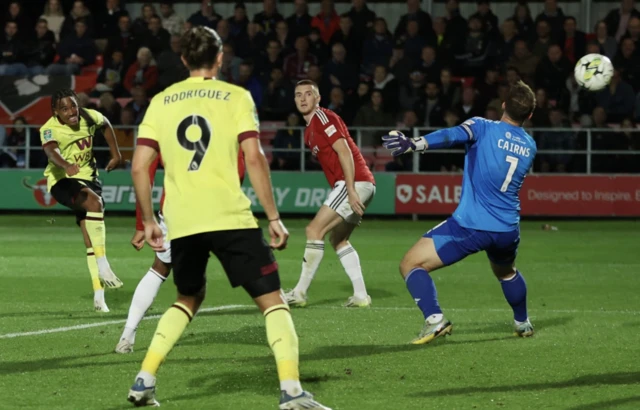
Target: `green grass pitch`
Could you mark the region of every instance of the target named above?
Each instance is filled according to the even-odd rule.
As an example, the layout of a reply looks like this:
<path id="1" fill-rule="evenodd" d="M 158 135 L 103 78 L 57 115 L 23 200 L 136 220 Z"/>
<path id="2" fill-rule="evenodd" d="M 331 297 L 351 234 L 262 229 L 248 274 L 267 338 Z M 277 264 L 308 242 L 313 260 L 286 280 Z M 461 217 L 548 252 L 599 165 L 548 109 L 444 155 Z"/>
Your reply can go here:
<path id="1" fill-rule="evenodd" d="M 433 273 L 444 312 L 454 324 L 453 335 L 432 345 L 414 346 L 407 344 L 421 328 L 422 319 L 396 270 L 400 259 L 409 246 L 437 221 L 379 221 L 367 219 L 351 240 L 360 256 L 373 308 L 349 311 L 340 306 L 351 293 L 350 283 L 334 253 L 328 250 L 310 291 L 310 307 L 292 311 L 299 337 L 303 386 L 334 410 L 457 409 L 640 409 L 640 222 L 556 222 L 559 232 L 541 232 L 539 223 L 524 222 L 518 264 L 528 283 L 530 316 L 537 332 L 530 340 L 512 336 L 512 314 L 483 254 Z M 126 285 L 120 290 L 106 292 L 111 314 L 92 312 L 92 295 L 81 236 L 71 217 L 57 217 L 55 224 L 47 223 L 47 216 L 0 216 L 0 409 L 128 409 L 126 396 L 155 328 L 157 317 L 141 322 L 133 355 L 113 354 L 137 282 L 147 270 L 154 256 L 148 248 L 138 253 L 129 244 L 134 224 L 133 217 L 107 217 L 107 242 L 110 264 Z M 275 368 L 268 348 L 261 315 L 241 289 L 231 290 L 216 261 L 211 259 L 206 307 L 237 305 L 226 310 L 202 312 L 195 318 L 159 373 L 158 398 L 164 408 L 189 409 L 276 409 L 279 391 Z M 304 244 L 304 219 L 288 222 L 291 233 L 290 248 L 277 254 L 284 288 L 293 286 L 298 277 Z M 161 314 L 172 302 L 176 291 L 172 282 L 166 282 L 149 315 Z M 33 335 L 23 333 L 65 327 L 61 332 Z"/>

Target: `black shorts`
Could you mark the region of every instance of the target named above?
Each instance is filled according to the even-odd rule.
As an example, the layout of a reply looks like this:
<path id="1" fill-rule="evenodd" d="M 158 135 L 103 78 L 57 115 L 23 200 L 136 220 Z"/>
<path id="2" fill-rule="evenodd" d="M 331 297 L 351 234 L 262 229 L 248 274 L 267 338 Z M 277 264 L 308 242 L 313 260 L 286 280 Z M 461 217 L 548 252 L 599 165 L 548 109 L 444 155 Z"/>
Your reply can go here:
<path id="1" fill-rule="evenodd" d="M 102 187 L 99 181 L 92 181 L 69 178 L 65 178 L 58 181 L 51 189 L 51 194 L 57 202 L 75 211 L 77 225 L 86 218 L 86 211 L 75 204 L 76 198 L 83 188 L 89 188 L 100 197 L 104 205 L 104 201 L 102 198 Z"/>
<path id="2" fill-rule="evenodd" d="M 202 290 L 206 283 L 206 269 L 209 256 L 211 252 L 218 258 L 230 282 L 233 287 L 244 286 L 268 276 L 270 280 L 270 288 L 264 290 L 263 294 L 278 290 L 280 285 L 277 268 L 277 263 L 271 249 L 263 237 L 261 229 L 255 228 L 201 233 L 171 240 L 171 246 L 174 281 L 180 294 L 192 297 Z"/>

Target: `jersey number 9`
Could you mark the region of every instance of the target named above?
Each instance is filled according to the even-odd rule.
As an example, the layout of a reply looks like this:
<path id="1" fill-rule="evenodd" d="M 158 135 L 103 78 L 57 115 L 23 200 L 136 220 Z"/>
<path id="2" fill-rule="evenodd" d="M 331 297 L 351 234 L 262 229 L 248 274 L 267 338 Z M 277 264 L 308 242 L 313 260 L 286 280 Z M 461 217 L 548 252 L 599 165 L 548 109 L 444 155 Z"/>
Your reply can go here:
<path id="1" fill-rule="evenodd" d="M 189 164 L 188 171 L 198 171 L 209 146 L 212 132 L 210 123 L 203 117 L 198 115 L 193 115 L 187 117 L 180 122 L 177 131 L 177 137 L 181 146 L 186 149 L 195 152 Z M 201 135 L 199 140 L 195 141 L 190 141 L 187 137 L 187 129 L 191 126 L 196 126 L 200 129 Z"/>

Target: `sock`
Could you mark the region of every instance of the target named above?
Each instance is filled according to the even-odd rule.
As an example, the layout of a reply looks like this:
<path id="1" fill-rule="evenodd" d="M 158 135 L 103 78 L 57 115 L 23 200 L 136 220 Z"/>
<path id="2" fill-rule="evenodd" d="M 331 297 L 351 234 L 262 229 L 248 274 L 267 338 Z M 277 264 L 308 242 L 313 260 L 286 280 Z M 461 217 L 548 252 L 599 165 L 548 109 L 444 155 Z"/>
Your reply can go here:
<path id="1" fill-rule="evenodd" d="M 157 295 L 160 288 L 165 279 L 151 267 L 136 287 L 132 300 L 124 330 L 121 339 L 125 339 L 134 344 L 136 329 Z"/>
<path id="2" fill-rule="evenodd" d="M 336 251 L 344 269 L 352 282 L 354 290 L 354 296 L 360 299 L 363 299 L 367 297 L 367 293 L 363 277 L 358 254 L 351 244 L 349 244 L 341 248 Z"/>
<path id="3" fill-rule="evenodd" d="M 513 309 L 514 315 L 514 319 L 519 322 L 525 322 L 528 318 L 526 302 L 527 290 L 526 283 L 523 277 L 519 271 L 516 271 L 516 274 L 511 277 L 500 280 L 503 292 L 507 301 Z"/>
<path id="4" fill-rule="evenodd" d="M 307 240 L 302 265 L 302 272 L 299 281 L 294 290 L 301 292 L 306 294 L 312 280 L 322 260 L 324 252 L 324 241 L 320 240 Z"/>
<path id="5" fill-rule="evenodd" d="M 437 299 L 437 293 L 434 282 L 427 271 L 422 268 L 414 268 L 407 276 L 405 279 L 407 288 L 426 319 L 433 315 L 442 314 L 442 312 Z"/>
<path id="6" fill-rule="evenodd" d="M 175 303 L 164 313 L 159 322 L 157 328 L 141 367 L 141 372 L 149 373 L 151 376 L 155 376 L 160 366 L 166 357 L 180 337 L 193 317 L 193 313 L 187 307 L 180 303 Z"/>
<path id="7" fill-rule="evenodd" d="M 86 252 L 87 256 L 87 263 L 91 277 L 94 293 L 103 290 L 103 287 L 100 281 L 99 276 L 99 271 L 98 266 L 94 252 L 94 248 L 87 248 Z"/>
<path id="8" fill-rule="evenodd" d="M 301 394 L 302 390 L 299 378 L 299 370 L 298 366 L 299 362 L 298 339 L 290 313 L 288 306 L 283 304 L 270 307 L 264 312 L 266 329 L 268 342 L 273 352 L 275 359 L 279 378 L 282 390 L 286 391 L 290 396 L 294 397 Z"/>

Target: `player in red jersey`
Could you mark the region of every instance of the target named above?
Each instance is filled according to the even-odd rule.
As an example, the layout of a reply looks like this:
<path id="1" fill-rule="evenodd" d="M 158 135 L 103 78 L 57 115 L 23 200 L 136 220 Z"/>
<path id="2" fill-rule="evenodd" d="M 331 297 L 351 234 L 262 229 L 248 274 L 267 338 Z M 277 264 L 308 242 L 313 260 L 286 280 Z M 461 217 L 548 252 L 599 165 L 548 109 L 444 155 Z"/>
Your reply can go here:
<path id="1" fill-rule="evenodd" d="M 133 296 L 124 330 L 114 352 L 123 354 L 132 353 L 135 341 L 136 331 L 138 326 L 157 295 L 162 284 L 171 273 L 171 245 L 167 237 L 167 229 L 162 212 L 165 196 L 164 189 L 160 202 L 160 209 L 158 213 L 159 225 L 164 234 L 164 251 L 156 253 L 153 264 L 137 286 Z M 138 252 L 144 247 L 145 239 L 144 226 L 142 222 L 140 206 L 136 201 L 136 231 L 130 242 Z M 154 181 L 158 166 L 163 163 L 159 153 L 158 156 L 149 169 L 150 181 Z M 245 169 L 244 158 L 240 149 L 238 160 L 238 171 L 241 183 L 244 181 Z"/>
<path id="2" fill-rule="evenodd" d="M 347 300 L 346 307 L 369 307 L 372 301 L 367 293 L 357 252 L 348 241 L 355 227 L 359 225 L 365 210 L 375 195 L 375 181 L 358 148 L 349 134 L 347 127 L 339 116 L 330 110 L 319 107 L 320 97 L 317 84 L 309 80 L 303 80 L 297 83 L 295 91 L 295 101 L 298 110 L 306 120 L 305 143 L 312 151 L 319 161 L 327 179 L 333 189 L 314 218 L 306 228 L 306 244 L 300 278 L 295 288 L 286 293 L 287 302 L 292 306 L 305 306 L 307 302 L 307 291 L 323 257 L 324 251 L 324 237 L 330 232 L 330 241 L 353 285 L 354 295 Z"/>

